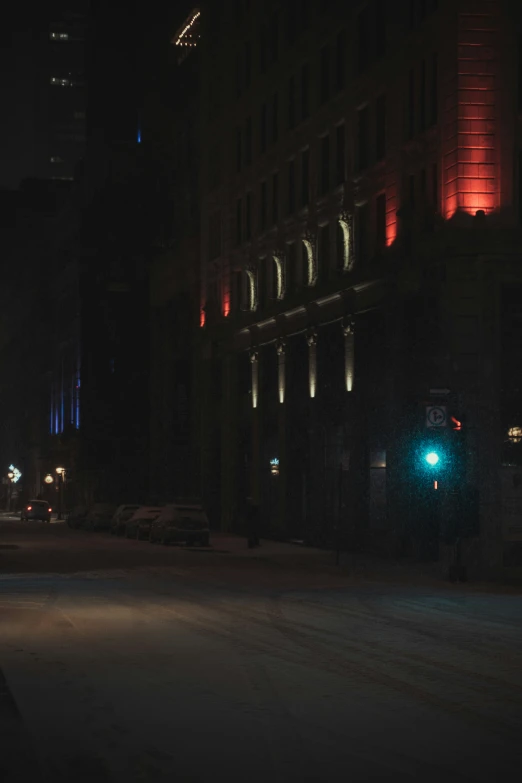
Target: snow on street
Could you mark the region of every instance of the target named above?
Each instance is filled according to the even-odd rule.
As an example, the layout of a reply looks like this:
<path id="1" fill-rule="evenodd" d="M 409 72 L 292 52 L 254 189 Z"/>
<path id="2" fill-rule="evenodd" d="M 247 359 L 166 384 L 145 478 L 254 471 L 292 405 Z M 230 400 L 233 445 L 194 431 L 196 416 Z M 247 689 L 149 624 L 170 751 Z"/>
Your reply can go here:
<path id="1" fill-rule="evenodd" d="M 312 590 L 286 573 L 283 586 L 267 565 L 256 563 L 259 585 L 240 577 L 230 561 L 204 561 L 204 555 L 72 531 L 58 525 L 45 532 L 0 525 L 0 672 L 0 729 L 10 748 L 0 759 L 1 783 L 26 779 L 30 767 L 32 783 L 120 783 L 178 781 L 353 781 L 395 780 L 428 781 L 487 781 L 519 778 L 522 759 L 522 599 L 517 593 L 479 592 L 464 587 L 425 587 L 348 581 Z M 62 566 L 65 561 L 75 562 L 72 572 Z"/>

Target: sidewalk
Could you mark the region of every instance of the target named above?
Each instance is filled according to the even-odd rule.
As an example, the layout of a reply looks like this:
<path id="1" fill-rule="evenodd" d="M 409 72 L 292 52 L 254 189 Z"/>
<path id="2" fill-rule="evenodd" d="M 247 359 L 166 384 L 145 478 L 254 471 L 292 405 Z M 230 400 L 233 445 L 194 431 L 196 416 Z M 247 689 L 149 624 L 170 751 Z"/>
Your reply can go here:
<path id="1" fill-rule="evenodd" d="M 316 583 L 324 578 L 325 585 L 331 582 L 342 582 L 347 585 L 355 581 L 382 582 L 393 584 L 458 587 L 473 591 L 497 591 L 522 593 L 522 585 L 507 582 L 478 580 L 471 580 L 465 583 L 451 583 L 448 578 L 447 564 L 442 561 L 424 563 L 406 559 L 391 559 L 363 552 L 340 554 L 339 564 L 336 564 L 336 552 L 285 542 L 262 540 L 260 547 L 249 549 L 245 537 L 217 532 L 211 535 L 211 544 L 214 551 L 230 564 L 234 563 L 247 565 L 248 561 L 253 561 L 257 564 L 267 566 L 273 571 L 298 573 L 302 577 L 306 574 L 310 577 L 310 581 Z"/>

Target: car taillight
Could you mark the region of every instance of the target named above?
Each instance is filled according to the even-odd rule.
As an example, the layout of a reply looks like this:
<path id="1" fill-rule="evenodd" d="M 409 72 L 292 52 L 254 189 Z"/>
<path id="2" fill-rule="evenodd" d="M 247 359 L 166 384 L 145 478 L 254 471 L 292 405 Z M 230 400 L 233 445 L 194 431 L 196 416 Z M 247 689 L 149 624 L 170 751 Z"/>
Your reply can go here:
<path id="1" fill-rule="evenodd" d="M 51 513 L 52 512 L 52 508 L 48 508 L 48 512 Z"/>
<path id="2" fill-rule="evenodd" d="M 27 509 L 28 511 L 32 510 L 32 506 L 28 506 Z"/>

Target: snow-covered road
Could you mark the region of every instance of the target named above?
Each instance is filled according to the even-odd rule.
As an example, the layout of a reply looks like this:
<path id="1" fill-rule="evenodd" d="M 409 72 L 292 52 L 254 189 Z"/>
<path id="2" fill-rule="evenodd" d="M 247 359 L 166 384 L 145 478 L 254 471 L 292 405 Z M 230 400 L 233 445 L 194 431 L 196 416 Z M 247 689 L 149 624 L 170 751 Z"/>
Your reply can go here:
<path id="1" fill-rule="evenodd" d="M 270 569 L 257 587 L 249 579 L 227 578 L 229 566 L 224 562 L 219 582 L 200 560 L 195 570 L 186 558 L 182 563 L 150 562 L 152 547 L 146 543 L 110 541 L 110 547 L 123 553 L 120 567 L 98 568 L 103 537 L 87 538 L 56 530 L 58 550 L 74 559 L 83 546 L 84 568 L 74 573 L 60 574 L 51 556 L 37 569 L 29 556 L 26 572 L 10 573 L 6 558 L 0 578 L 0 681 L 0 728 L 5 739 L 0 765 L 2 783 L 31 778 L 32 783 L 126 783 L 217 780 L 285 783 L 289 781 L 490 781 L 519 779 L 522 759 L 522 599 L 517 594 L 483 593 L 462 588 L 451 589 L 355 583 L 318 590 L 304 588 L 302 574 L 295 587 L 270 584 Z M 134 545 L 132 568 L 123 555 Z M 51 534 L 46 534 L 46 552 L 53 552 Z"/>

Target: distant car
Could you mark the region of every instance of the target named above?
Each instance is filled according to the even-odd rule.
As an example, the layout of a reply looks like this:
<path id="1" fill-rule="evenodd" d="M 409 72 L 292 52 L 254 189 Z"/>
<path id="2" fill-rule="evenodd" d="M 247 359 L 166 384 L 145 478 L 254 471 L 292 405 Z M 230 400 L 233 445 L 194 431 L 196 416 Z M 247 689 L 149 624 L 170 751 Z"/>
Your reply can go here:
<path id="1" fill-rule="evenodd" d="M 143 532 L 146 528 L 146 536 L 148 539 L 150 525 L 158 516 L 161 512 L 163 508 L 162 506 L 142 506 L 136 510 L 131 518 L 127 521 L 125 529 L 125 536 L 128 538 L 135 538 L 139 539 L 143 536 Z"/>
<path id="2" fill-rule="evenodd" d="M 69 527 L 73 528 L 77 528 L 82 527 L 85 521 L 87 514 L 88 510 L 86 506 L 81 505 L 73 508 L 66 516 L 67 523 Z"/>
<path id="3" fill-rule="evenodd" d="M 127 522 L 133 515 L 136 510 L 140 508 L 139 504 L 127 504 L 125 505 L 120 505 L 117 509 L 112 518 L 109 529 L 111 534 L 116 535 L 123 535 L 125 532 L 125 527 Z"/>
<path id="4" fill-rule="evenodd" d="M 170 543 L 184 543 L 190 546 L 196 545 L 208 547 L 210 542 L 209 520 L 202 505 L 191 501 L 190 503 L 180 502 L 167 505 L 151 526 L 149 537 L 150 542 L 160 542 L 166 545 Z"/>
<path id="5" fill-rule="evenodd" d="M 116 509 L 115 504 L 101 503 L 95 503 L 89 510 L 86 517 L 84 527 L 89 530 L 93 531 L 98 530 L 108 529 L 110 526 L 112 518 Z"/>
<path id="6" fill-rule="evenodd" d="M 43 500 L 29 500 L 21 512 L 21 521 L 39 520 L 50 523 L 52 510 L 48 502 Z"/>

